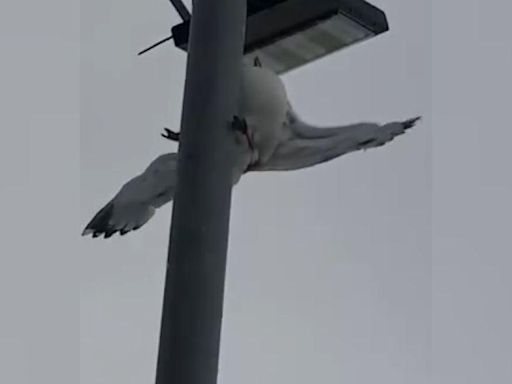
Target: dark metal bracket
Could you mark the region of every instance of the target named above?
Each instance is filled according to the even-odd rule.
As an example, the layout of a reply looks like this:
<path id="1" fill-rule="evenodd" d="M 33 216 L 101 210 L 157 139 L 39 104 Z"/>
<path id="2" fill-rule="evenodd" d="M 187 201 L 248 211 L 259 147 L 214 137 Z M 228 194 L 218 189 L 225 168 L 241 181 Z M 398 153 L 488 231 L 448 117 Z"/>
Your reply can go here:
<path id="1" fill-rule="evenodd" d="M 183 21 L 184 22 L 188 22 L 191 18 L 191 14 L 185 4 L 180 0 L 169 0 Z M 164 43 L 173 39 L 173 35 L 170 35 L 138 53 L 139 56 L 159 46 Z"/>
<path id="2" fill-rule="evenodd" d="M 177 12 L 179 14 L 183 21 L 188 21 L 191 17 L 191 15 L 189 11 L 185 5 L 181 0 L 170 0 L 171 4 L 173 5 Z"/>

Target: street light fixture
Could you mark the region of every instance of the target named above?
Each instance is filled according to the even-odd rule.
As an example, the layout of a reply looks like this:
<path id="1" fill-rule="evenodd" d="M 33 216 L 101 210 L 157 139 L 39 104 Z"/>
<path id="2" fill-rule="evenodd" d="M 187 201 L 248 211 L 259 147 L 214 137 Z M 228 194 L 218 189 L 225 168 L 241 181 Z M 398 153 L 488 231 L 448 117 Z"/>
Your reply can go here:
<path id="1" fill-rule="evenodd" d="M 284 73 L 321 58 L 332 53 L 383 33 L 389 30 L 386 16 L 383 11 L 363 0 L 248 0 L 248 14 L 245 47 L 245 59 L 250 63 L 257 55 L 265 66 L 280 74 Z M 176 46 L 186 51 L 188 47 L 190 21 L 186 20 L 172 28 L 172 34 Z"/>

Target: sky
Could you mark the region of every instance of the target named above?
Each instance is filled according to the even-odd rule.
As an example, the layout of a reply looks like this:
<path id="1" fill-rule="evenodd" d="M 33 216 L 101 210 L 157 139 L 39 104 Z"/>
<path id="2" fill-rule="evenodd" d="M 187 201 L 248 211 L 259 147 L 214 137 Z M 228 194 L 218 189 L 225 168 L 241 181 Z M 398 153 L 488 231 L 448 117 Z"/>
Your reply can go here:
<path id="1" fill-rule="evenodd" d="M 511 289 L 508 235 L 511 191 L 508 112 L 512 83 L 508 70 L 512 62 L 507 16 L 512 9 L 506 2 L 476 0 L 443 2 L 374 0 L 388 14 L 391 32 L 284 76 L 291 102 L 304 119 L 322 125 L 349 123 L 364 120 L 383 122 L 423 115 L 420 126 L 380 149 L 348 155 L 324 165 L 297 172 L 248 175 L 234 188 L 219 383 L 308 383 L 314 380 L 350 383 L 507 383 L 512 379 Z M 89 219 L 121 186 L 160 154 L 177 149 L 159 136 L 162 126 L 179 127 L 186 56 L 170 45 L 138 59 L 136 52 L 164 36 L 178 19 L 165 1 L 133 2 L 91 0 L 83 3 L 52 0 L 26 10 L 26 4 L 5 2 L 0 5 L 0 38 L 4 51 L 0 75 L 2 106 L 0 121 L 8 134 L 0 141 L 0 188 L 2 240 L 0 246 L 0 383 L 152 383 L 154 379 L 171 206 L 163 207 L 145 227 L 129 236 L 102 241 L 78 236 Z"/>

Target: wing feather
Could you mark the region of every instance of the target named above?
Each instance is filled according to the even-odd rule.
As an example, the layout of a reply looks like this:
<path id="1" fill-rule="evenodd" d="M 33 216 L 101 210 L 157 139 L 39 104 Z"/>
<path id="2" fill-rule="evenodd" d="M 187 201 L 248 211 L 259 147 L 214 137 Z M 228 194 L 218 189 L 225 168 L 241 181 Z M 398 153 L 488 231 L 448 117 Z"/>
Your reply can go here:
<path id="1" fill-rule="evenodd" d="M 289 113 L 288 128 L 289 134 L 286 140 L 280 143 L 271 157 L 265 163 L 258 163 L 251 166 L 250 171 L 280 171 L 301 169 L 325 162 L 354 151 L 378 147 L 383 145 L 415 126 L 420 119 L 419 117 L 400 122 L 394 122 L 383 125 L 372 123 L 361 123 L 344 126 L 324 128 L 315 127 L 302 122 L 295 114 Z"/>
<path id="2" fill-rule="evenodd" d="M 157 208 L 172 200 L 175 191 L 177 154 L 172 153 L 160 156 L 152 162 L 146 170 L 126 183 L 111 201 L 102 208 L 87 225 L 82 234 L 84 236 L 91 235 L 95 237 L 103 236 L 109 238 L 118 232 L 122 235 L 138 229 L 151 219 Z"/>

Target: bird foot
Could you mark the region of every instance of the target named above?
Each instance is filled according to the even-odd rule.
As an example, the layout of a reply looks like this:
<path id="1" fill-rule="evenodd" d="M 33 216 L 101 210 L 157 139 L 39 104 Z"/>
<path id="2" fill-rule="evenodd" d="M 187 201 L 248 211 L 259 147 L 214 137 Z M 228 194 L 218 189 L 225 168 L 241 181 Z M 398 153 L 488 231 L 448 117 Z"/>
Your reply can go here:
<path id="1" fill-rule="evenodd" d="M 172 141 L 179 142 L 180 133 L 178 132 L 173 131 L 168 128 L 164 128 L 165 133 L 161 133 L 161 136 L 167 139 Z"/>
<path id="2" fill-rule="evenodd" d="M 240 132 L 245 135 L 249 134 L 248 133 L 248 128 L 246 120 L 238 116 L 234 116 L 231 125 L 234 130 Z M 167 139 L 172 141 L 179 142 L 180 134 L 179 132 L 172 131 L 172 130 L 168 128 L 164 128 L 164 133 L 161 133 L 161 136 Z"/>
<path id="3" fill-rule="evenodd" d="M 248 133 L 248 127 L 247 122 L 244 118 L 240 118 L 240 117 L 235 115 L 233 118 L 232 124 L 231 124 L 233 129 L 236 131 L 240 132 L 245 135 L 249 134 Z"/>
<path id="4" fill-rule="evenodd" d="M 257 55 L 254 59 L 253 63 L 254 67 L 261 67 L 259 68 L 263 67 L 262 63 L 259 57 Z"/>
<path id="5" fill-rule="evenodd" d="M 254 152 L 254 145 L 252 137 L 250 133 L 248 125 L 246 119 L 235 115 L 233 118 L 232 125 L 232 129 L 237 132 L 239 132 L 245 136 L 247 140 L 247 142 L 252 152 L 253 150 Z"/>
<path id="6" fill-rule="evenodd" d="M 234 116 L 231 125 L 234 130 L 240 132 L 245 135 L 249 134 L 248 133 L 248 128 L 246 120 L 238 116 Z M 180 134 L 179 132 L 176 132 L 168 128 L 164 128 L 164 133 L 161 133 L 161 136 L 167 139 L 172 141 L 179 142 Z"/>

